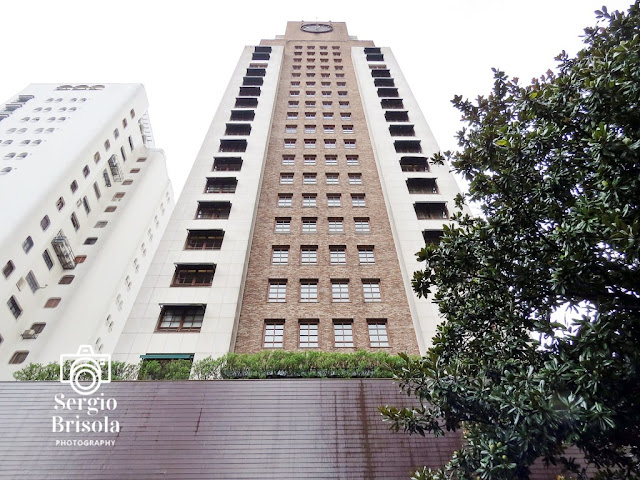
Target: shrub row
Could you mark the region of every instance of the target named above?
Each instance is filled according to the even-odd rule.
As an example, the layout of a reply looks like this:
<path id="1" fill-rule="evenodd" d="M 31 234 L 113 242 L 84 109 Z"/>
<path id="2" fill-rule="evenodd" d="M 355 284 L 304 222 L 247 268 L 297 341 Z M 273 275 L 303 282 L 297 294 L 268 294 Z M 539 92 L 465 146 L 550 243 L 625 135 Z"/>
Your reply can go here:
<path id="1" fill-rule="evenodd" d="M 399 370 L 405 363 L 400 356 L 379 352 L 360 351 L 353 353 L 345 353 L 310 351 L 304 352 L 289 352 L 273 350 L 250 354 L 239 354 L 231 353 L 215 359 L 208 357 L 193 363 L 189 360 L 173 360 L 169 361 L 147 360 L 135 365 L 115 361 L 111 363 L 111 380 L 173 380 L 186 379 L 201 380 L 226 379 L 302 378 L 391 378 L 394 370 Z M 14 379 L 22 381 L 31 381 L 58 380 L 60 376 L 59 363 L 44 364 L 32 364 L 14 373 Z M 65 364 L 65 368 L 68 376 L 69 364 Z"/>

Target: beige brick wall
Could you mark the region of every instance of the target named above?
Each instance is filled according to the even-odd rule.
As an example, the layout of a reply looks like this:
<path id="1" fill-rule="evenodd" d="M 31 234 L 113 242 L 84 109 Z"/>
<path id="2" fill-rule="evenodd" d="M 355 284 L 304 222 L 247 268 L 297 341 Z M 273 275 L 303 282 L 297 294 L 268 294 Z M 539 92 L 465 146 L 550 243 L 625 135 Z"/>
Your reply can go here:
<path id="1" fill-rule="evenodd" d="M 255 352 L 263 349 L 264 319 L 285 319 L 284 350 L 298 350 L 298 327 L 300 319 L 317 319 L 319 323 L 319 350 L 349 351 L 363 349 L 418 353 L 418 347 L 380 183 L 350 55 L 351 45 L 372 46 L 372 43 L 349 39 L 344 24 L 335 24 L 332 34 L 302 34 L 292 21 L 283 40 L 262 41 L 270 45 L 283 45 L 285 49 L 255 227 L 235 346 L 235 352 Z M 333 319 L 353 319 L 354 348 L 334 348 Z M 366 319 L 386 319 L 390 348 L 370 348 Z M 287 279 L 287 294 L 285 303 L 267 302 L 269 279 Z M 300 300 L 300 279 L 318 279 L 318 303 L 301 303 Z M 349 279 L 349 303 L 333 303 L 331 297 L 331 279 Z M 382 302 L 364 302 L 361 279 L 379 279 Z M 289 261 L 287 265 L 271 265 L 271 254 L 273 245 L 289 245 Z M 301 245 L 318 245 L 318 265 L 301 265 Z M 346 245 L 346 265 L 330 265 L 329 245 Z M 359 265 L 358 245 L 374 245 L 375 265 Z M 275 217 L 291 217 L 291 234 L 278 234 L 274 232 Z M 344 234 L 328 234 L 328 217 L 344 217 Z M 369 217 L 371 233 L 354 233 L 354 217 Z M 317 234 L 302 234 L 302 217 L 317 217 Z M 293 194 L 292 208 L 277 207 L 278 192 Z M 317 193 L 317 207 L 302 207 L 302 193 Z M 341 193 L 342 207 L 327 207 L 327 193 Z M 366 194 L 366 207 L 351 207 L 351 193 Z M 294 185 L 280 185 L 280 173 L 294 173 Z M 303 185 L 303 173 L 317 173 L 317 185 Z M 325 173 L 339 173 L 339 185 L 326 185 Z M 363 185 L 349 185 L 348 173 L 361 173 Z M 359 166 L 346 166 L 346 155 L 359 155 Z M 282 165 L 282 154 L 295 155 L 295 164 L 291 166 Z M 325 166 L 325 155 L 338 155 L 338 165 Z M 356 139 L 357 149 L 346 149 L 342 147 L 344 139 Z M 324 138 L 336 139 L 337 149 L 324 149 Z M 304 155 L 316 155 L 316 166 L 304 165 Z M 284 148 L 284 140 L 293 138 L 297 140 L 295 149 Z M 316 139 L 316 149 L 304 148 L 304 139 Z M 323 125 L 335 125 L 335 134 L 323 134 Z M 354 125 L 354 134 L 342 134 L 342 125 Z M 304 134 L 305 125 L 316 125 L 316 134 Z M 285 133 L 285 125 L 297 125 L 297 133 Z M 287 112 L 298 112 L 298 120 L 287 120 Z M 305 112 L 316 112 L 316 120 L 305 120 Z M 323 112 L 334 112 L 333 120 L 323 120 Z M 341 112 L 351 112 L 351 120 L 340 120 Z M 288 107 L 289 100 L 299 101 L 298 109 Z M 333 101 L 333 108 L 323 108 L 322 101 Z M 349 108 L 339 108 L 339 101 L 349 101 Z M 305 101 L 316 101 L 315 107 L 305 108 Z M 290 90 L 300 91 L 299 97 L 290 97 Z M 316 92 L 315 97 L 305 97 L 307 90 Z M 338 91 L 348 91 L 347 97 L 338 97 Z M 322 97 L 322 91 L 332 91 L 329 98 Z M 322 87 L 322 81 L 331 81 L 331 87 Z M 300 81 L 300 86 L 291 87 L 291 81 Z M 336 82 L 346 82 L 346 87 L 338 87 Z M 308 81 L 314 81 L 316 86 L 305 86 Z M 328 45 L 328 50 L 320 50 L 320 45 Z M 336 78 L 336 73 L 344 73 L 344 78 Z M 330 73 L 329 78 L 323 78 L 321 73 Z M 298 78 L 292 77 L 292 73 L 301 73 Z M 315 77 L 307 77 L 307 73 L 315 73 Z"/>

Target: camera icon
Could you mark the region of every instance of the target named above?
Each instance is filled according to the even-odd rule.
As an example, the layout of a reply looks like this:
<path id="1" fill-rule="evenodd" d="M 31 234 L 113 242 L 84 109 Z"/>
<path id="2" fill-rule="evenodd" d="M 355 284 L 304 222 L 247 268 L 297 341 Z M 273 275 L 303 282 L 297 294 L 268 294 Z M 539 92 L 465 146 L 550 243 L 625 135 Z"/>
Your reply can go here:
<path id="1" fill-rule="evenodd" d="M 64 354 L 60 355 L 60 379 L 61 383 L 68 383 L 77 394 L 82 395 L 90 395 L 97 391 L 101 384 L 111 382 L 111 356 L 108 354 L 96 354 L 90 345 L 80 345 L 76 354 Z M 68 378 L 65 378 L 65 363 L 69 361 L 71 362 Z"/>

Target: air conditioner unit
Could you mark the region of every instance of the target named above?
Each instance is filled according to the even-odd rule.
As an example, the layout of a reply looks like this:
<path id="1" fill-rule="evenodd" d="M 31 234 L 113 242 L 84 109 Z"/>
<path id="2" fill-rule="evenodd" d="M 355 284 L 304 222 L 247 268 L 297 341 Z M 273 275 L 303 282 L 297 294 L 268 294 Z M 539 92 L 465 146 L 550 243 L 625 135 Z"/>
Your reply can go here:
<path id="1" fill-rule="evenodd" d="M 31 329 L 26 329 L 21 335 L 23 339 L 33 339 L 37 338 L 37 334 L 35 330 Z"/>

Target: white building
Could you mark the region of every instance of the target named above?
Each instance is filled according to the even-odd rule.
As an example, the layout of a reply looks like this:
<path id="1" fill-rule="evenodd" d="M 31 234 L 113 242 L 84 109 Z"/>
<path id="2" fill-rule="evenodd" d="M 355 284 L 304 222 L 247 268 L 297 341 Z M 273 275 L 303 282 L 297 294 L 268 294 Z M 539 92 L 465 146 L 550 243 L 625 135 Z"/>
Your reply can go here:
<path id="1" fill-rule="evenodd" d="M 228 352 L 254 352 L 264 349 L 353 351 L 360 349 L 424 353 L 440 321 L 437 309 L 428 299 L 417 299 L 410 286 L 413 272 L 421 267 L 414 256 L 426 242 L 437 241 L 452 212 L 454 198 L 460 191 L 447 165 L 429 165 L 428 159 L 439 148 L 391 51 L 349 35 L 343 22 L 314 23 L 288 22 L 286 34 L 244 49 L 190 174 L 115 351 L 115 358 L 136 364 L 141 358 L 167 359 L 218 356 Z"/>
<path id="2" fill-rule="evenodd" d="M 0 307 L 0 380 L 11 379 L 13 372 L 30 363 L 46 363 L 58 360 L 60 354 L 75 353 L 80 344 L 91 344 L 97 352 L 109 353 L 113 350 L 173 207 L 172 189 L 167 174 L 164 153 L 154 147 L 147 111 L 148 103 L 143 86 L 138 84 L 82 85 L 32 84 L 0 107 Z"/>

